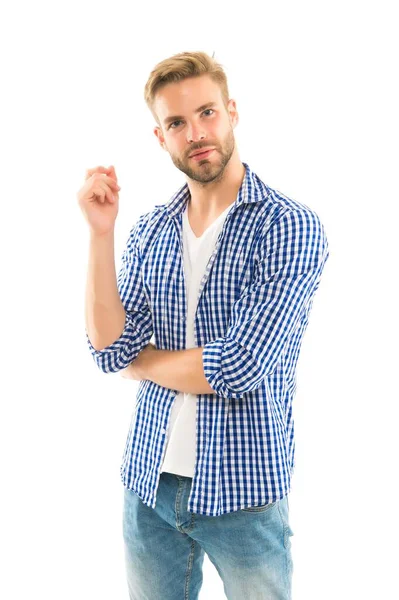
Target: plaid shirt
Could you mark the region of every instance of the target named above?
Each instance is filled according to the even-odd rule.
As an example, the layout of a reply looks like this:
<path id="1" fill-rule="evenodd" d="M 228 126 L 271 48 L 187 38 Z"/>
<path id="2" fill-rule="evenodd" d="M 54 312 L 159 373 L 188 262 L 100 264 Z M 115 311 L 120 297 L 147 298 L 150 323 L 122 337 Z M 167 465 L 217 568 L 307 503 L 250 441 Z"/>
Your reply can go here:
<path id="1" fill-rule="evenodd" d="M 203 367 L 205 376 L 215 393 L 197 394 L 196 464 L 188 504 L 189 512 L 217 516 L 247 507 L 273 503 L 289 493 L 294 465 L 295 448 L 292 403 L 296 388 L 296 364 L 313 301 L 329 251 L 325 230 L 317 214 L 308 207 L 267 186 L 244 162 L 246 172 L 233 207 L 228 213 L 201 281 L 194 327 L 197 347 L 203 347 Z M 140 217 L 130 232 L 117 279 L 119 293 L 126 312 L 125 326 L 120 338 L 99 352 L 94 349 L 86 332 L 86 339 L 97 367 L 105 373 L 116 372 L 128 366 L 154 337 L 156 348 L 167 350 L 185 350 L 187 307 L 183 260 L 182 215 L 190 193 L 186 182 L 166 204 L 158 205 Z M 172 405 L 178 391 L 166 388 L 148 380 L 141 380 L 139 385 L 120 469 L 123 485 L 137 493 L 144 503 L 154 509 L 162 462 L 166 447 L 166 436 Z"/>

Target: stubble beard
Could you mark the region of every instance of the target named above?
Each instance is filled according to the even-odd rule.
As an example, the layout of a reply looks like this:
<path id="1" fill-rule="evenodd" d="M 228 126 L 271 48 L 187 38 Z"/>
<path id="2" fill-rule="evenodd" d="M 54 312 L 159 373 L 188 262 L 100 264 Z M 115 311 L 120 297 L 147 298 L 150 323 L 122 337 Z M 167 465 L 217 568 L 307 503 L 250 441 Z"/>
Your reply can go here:
<path id="1" fill-rule="evenodd" d="M 199 161 L 196 167 L 192 167 L 188 164 L 193 161 L 189 158 L 182 160 L 177 156 L 170 154 L 173 163 L 178 169 L 184 173 L 191 179 L 200 183 L 205 184 L 212 182 L 216 182 L 222 178 L 225 169 L 234 151 L 235 145 L 235 140 L 233 130 L 230 129 L 220 151 L 217 146 L 214 151 L 214 153 L 218 153 L 219 157 L 212 156 L 209 161 L 206 159 Z"/>

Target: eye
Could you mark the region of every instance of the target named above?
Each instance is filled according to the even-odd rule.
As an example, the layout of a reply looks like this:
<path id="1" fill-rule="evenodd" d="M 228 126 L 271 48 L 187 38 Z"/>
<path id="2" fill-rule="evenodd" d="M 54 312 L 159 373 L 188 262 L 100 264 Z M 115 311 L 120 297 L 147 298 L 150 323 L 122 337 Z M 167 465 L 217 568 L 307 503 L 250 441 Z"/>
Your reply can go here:
<path id="1" fill-rule="evenodd" d="M 168 129 L 172 128 L 174 129 L 173 125 L 177 123 L 181 123 L 181 120 L 176 120 L 169 125 Z M 205 109 L 203 112 L 203 114 L 209 111 L 211 111 L 212 114 L 214 111 L 213 109 L 209 108 L 210 109 Z M 205 116 L 212 116 L 209 114 Z"/>
<path id="2" fill-rule="evenodd" d="M 169 125 L 168 129 L 173 128 L 175 128 L 171 126 L 175 124 L 175 123 L 179 123 L 182 122 L 178 120 L 173 122 Z"/>

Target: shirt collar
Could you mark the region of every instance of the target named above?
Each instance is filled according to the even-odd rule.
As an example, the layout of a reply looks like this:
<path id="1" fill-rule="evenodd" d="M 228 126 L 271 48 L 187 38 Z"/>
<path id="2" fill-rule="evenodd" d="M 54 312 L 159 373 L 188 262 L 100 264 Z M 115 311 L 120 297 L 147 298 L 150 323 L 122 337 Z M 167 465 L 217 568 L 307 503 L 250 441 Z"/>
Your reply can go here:
<path id="1" fill-rule="evenodd" d="M 245 168 L 245 174 L 234 204 L 238 206 L 241 204 L 258 202 L 263 200 L 270 194 L 271 190 L 250 168 L 247 163 L 242 162 Z M 174 217 L 180 213 L 182 213 L 190 196 L 190 193 L 187 181 L 172 197 L 165 205 L 167 211 L 170 217 Z"/>

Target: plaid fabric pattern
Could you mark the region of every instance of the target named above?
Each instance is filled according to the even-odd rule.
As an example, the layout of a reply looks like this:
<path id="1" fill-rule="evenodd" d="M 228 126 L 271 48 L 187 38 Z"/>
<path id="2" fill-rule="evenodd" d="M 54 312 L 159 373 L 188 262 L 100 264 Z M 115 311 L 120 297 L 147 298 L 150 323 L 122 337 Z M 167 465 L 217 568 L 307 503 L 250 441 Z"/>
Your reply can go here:
<path id="1" fill-rule="evenodd" d="M 197 394 L 197 450 L 195 471 L 188 504 L 188 511 L 210 516 L 217 516 L 240 509 L 274 502 L 288 494 L 295 463 L 294 425 L 292 403 L 296 389 L 296 369 L 299 352 L 314 298 L 329 251 L 325 230 L 317 214 L 308 207 L 267 186 L 244 162 L 246 172 L 234 205 L 227 216 L 201 282 L 195 319 L 196 346 L 203 347 L 203 366 L 205 375 L 215 394 Z M 158 205 L 140 217 L 130 232 L 117 279 L 119 292 L 126 312 L 125 327 L 119 339 L 99 352 L 94 349 L 86 332 L 86 339 L 97 367 L 105 373 L 116 372 L 128 366 L 154 337 L 156 348 L 168 350 L 185 350 L 187 308 L 183 261 L 182 214 L 190 195 L 186 182 L 166 204 Z M 136 492 L 145 504 L 154 508 L 171 407 L 178 391 L 165 388 L 149 380 L 141 380 L 139 386 L 120 468 L 123 485 Z"/>

